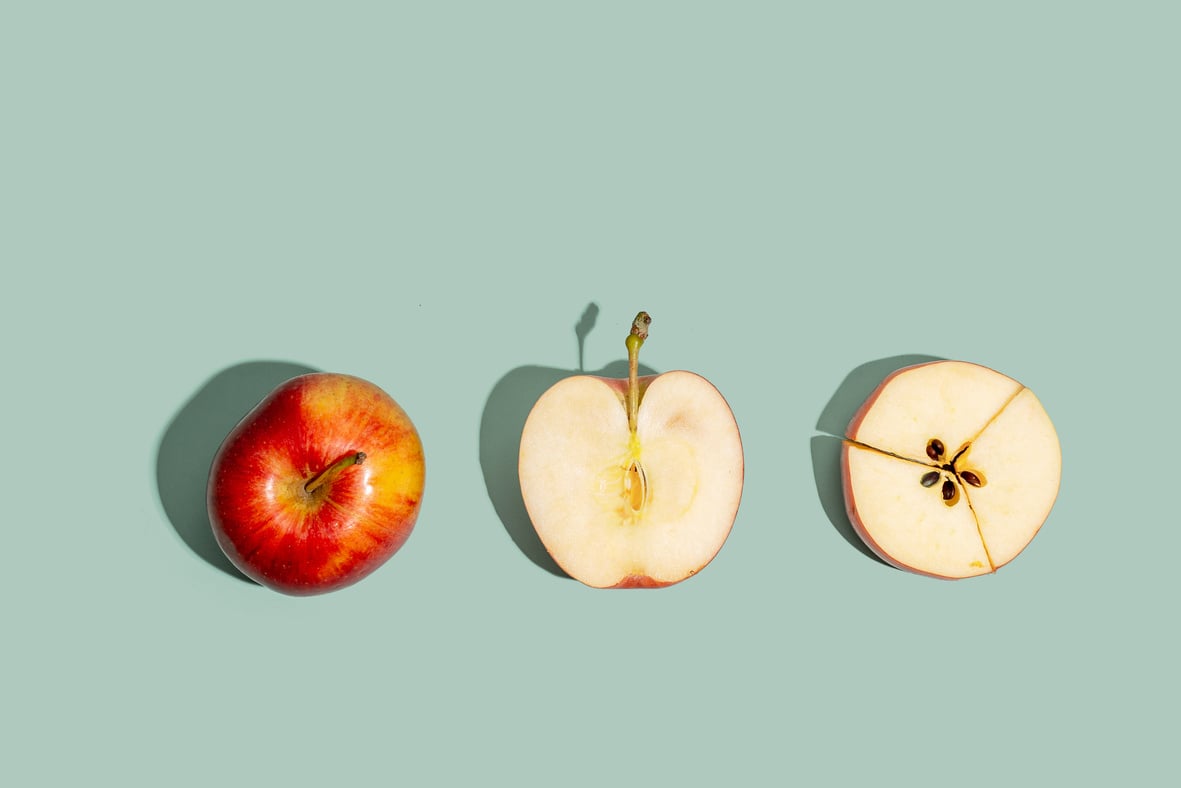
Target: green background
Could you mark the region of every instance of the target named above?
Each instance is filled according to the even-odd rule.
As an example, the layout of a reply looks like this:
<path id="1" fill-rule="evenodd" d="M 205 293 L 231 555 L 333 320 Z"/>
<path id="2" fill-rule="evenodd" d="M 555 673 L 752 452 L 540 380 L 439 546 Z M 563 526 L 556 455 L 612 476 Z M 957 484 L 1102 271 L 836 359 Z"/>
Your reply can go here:
<path id="1" fill-rule="evenodd" d="M 1172 774 L 1178 700 L 1174 475 L 1181 120 L 1175 3 L 467 3 L 44 3 L 0 10 L 0 259 L 3 263 L 3 628 L 0 774 L 21 784 L 350 784 L 949 784 L 1076 782 L 1149 785 Z M 726 547 L 700 576 L 663 591 L 597 592 L 547 571 L 513 513 L 513 436 L 543 382 L 578 369 L 596 370 L 623 359 L 623 335 L 638 308 L 654 315 L 645 365 L 703 373 L 727 396 L 743 433 L 747 472 L 742 508 Z M 831 447 L 816 427 L 875 372 L 914 354 L 989 364 L 1035 390 L 1057 425 L 1065 458 L 1060 498 L 1037 540 L 998 575 L 953 584 L 905 574 L 870 559 L 847 540 L 832 496 Z M 426 445 L 429 481 L 417 529 L 401 553 L 363 583 L 324 597 L 290 599 L 234 578 L 208 542 L 201 496 L 209 456 L 236 418 L 281 377 L 306 369 L 352 372 L 387 388 L 414 418 Z"/>

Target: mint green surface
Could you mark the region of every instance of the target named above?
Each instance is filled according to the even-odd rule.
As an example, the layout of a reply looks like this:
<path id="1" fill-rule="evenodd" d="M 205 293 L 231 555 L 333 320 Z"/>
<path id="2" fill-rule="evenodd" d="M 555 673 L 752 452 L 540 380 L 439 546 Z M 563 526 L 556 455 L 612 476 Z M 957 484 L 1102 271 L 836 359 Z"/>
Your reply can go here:
<path id="1" fill-rule="evenodd" d="M 1181 259 L 1180 13 L 1172 3 L 393 3 L 9 3 L 0 14 L 0 261 L 3 265 L 3 647 L 0 651 L 0 781 L 7 785 L 807 785 L 1164 784 L 1172 780 L 1178 702 L 1176 430 L 1176 267 Z M 514 433 L 543 387 L 574 370 L 622 369 L 625 333 L 639 308 L 654 318 L 641 361 L 652 370 L 692 369 L 727 396 L 743 432 L 747 487 L 727 545 L 700 575 L 665 591 L 599 592 L 560 576 L 531 539 L 514 496 Z M 953 584 L 905 574 L 874 561 L 844 537 L 827 430 L 868 384 L 856 370 L 883 371 L 899 355 L 965 359 L 994 367 L 1033 388 L 1058 426 L 1065 462 L 1060 498 L 1037 540 L 998 575 Z M 403 550 L 365 582 L 328 596 L 292 600 L 237 579 L 209 539 L 201 506 L 207 460 L 235 419 L 283 377 L 309 369 L 349 372 L 381 384 L 412 414 L 427 448 L 427 489 L 417 529 Z"/>

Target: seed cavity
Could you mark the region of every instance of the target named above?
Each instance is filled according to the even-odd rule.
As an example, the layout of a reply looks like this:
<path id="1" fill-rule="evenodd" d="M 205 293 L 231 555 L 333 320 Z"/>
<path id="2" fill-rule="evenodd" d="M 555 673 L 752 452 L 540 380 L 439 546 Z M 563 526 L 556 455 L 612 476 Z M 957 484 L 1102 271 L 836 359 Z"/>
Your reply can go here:
<path id="1" fill-rule="evenodd" d="M 958 478 L 968 485 L 979 488 L 986 484 L 983 474 L 975 470 L 958 470 L 955 464 L 969 451 L 970 443 L 965 443 L 951 458 L 947 460 L 946 446 L 940 439 L 932 437 L 927 443 L 926 454 L 936 466 L 937 470 L 928 471 L 920 477 L 920 482 L 924 488 L 931 488 L 944 476 L 942 472 L 948 474 L 941 487 L 941 496 L 947 506 L 953 506 L 959 501 L 960 491 L 954 480 Z"/>

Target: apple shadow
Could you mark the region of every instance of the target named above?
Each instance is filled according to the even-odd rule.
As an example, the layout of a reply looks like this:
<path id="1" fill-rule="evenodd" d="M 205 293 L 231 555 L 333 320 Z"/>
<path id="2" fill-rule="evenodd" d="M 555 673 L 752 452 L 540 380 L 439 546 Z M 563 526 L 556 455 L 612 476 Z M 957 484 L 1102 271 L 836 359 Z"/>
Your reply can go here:
<path id="1" fill-rule="evenodd" d="M 224 555 L 213 536 L 207 512 L 206 491 L 209 471 L 215 454 L 231 429 L 276 386 L 292 377 L 317 371 L 304 365 L 274 361 L 253 361 L 232 366 L 214 375 L 181 407 L 163 433 L 158 446 L 156 461 L 157 490 L 165 512 L 173 528 L 188 547 L 209 564 L 245 582 L 253 582 L 240 573 Z"/>
<path id="2" fill-rule="evenodd" d="M 817 431 L 824 433 L 813 437 L 810 444 L 814 477 L 818 498 L 827 517 L 838 533 L 851 545 L 864 555 L 880 563 L 885 564 L 858 536 L 848 515 L 845 504 L 840 459 L 843 436 L 847 427 L 859 408 L 887 376 L 905 367 L 942 359 L 933 356 L 910 354 L 879 359 L 862 364 L 851 371 L 834 393 L 822 411 L 816 426 Z"/>

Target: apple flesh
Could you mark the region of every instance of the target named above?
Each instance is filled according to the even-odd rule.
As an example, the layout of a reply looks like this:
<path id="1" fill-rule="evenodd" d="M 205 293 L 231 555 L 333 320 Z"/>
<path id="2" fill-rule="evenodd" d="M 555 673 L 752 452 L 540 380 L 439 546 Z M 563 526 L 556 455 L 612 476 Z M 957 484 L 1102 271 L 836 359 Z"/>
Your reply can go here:
<path id="1" fill-rule="evenodd" d="M 561 380 L 541 396 L 526 420 L 520 444 L 519 473 L 523 501 L 539 538 L 556 563 L 570 576 L 592 587 L 660 587 L 677 583 L 697 573 L 716 556 L 730 532 L 738 510 L 743 482 L 743 454 L 738 428 L 730 408 L 718 390 L 704 378 L 686 370 L 652 376 L 615 379 L 583 375 Z M 634 418 L 629 416 L 629 397 L 635 392 Z"/>
<path id="2" fill-rule="evenodd" d="M 425 476 L 422 444 L 410 418 L 386 392 L 366 380 L 341 374 L 315 373 L 294 378 L 278 386 L 231 431 L 216 455 L 211 468 L 208 489 L 208 513 L 217 542 L 231 562 L 248 577 L 265 586 L 287 594 L 302 595 L 327 592 L 353 584 L 383 565 L 405 542 L 415 525 L 421 503 Z"/>
<path id="3" fill-rule="evenodd" d="M 938 361 L 902 369 L 887 377 L 851 420 L 842 449 L 842 479 L 849 518 L 862 540 L 886 562 L 908 571 L 949 579 L 992 573 L 1012 560 L 1030 543 L 1048 516 L 1057 495 L 1061 473 L 1061 453 L 1056 431 L 1036 395 L 1018 382 L 986 367 L 959 361 Z"/>

